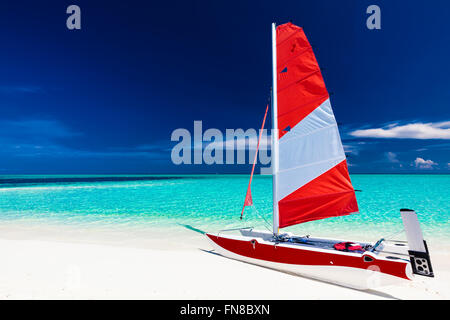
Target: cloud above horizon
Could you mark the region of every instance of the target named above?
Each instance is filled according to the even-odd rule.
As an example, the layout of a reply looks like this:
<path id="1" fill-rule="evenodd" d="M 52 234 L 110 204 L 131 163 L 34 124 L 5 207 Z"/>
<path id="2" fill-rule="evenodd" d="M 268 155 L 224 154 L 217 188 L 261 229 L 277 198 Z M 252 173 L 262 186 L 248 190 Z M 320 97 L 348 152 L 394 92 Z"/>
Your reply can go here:
<path id="1" fill-rule="evenodd" d="M 437 166 L 438 164 L 431 160 L 426 160 L 422 158 L 418 157 L 414 160 L 414 162 L 416 168 L 423 169 L 431 169 L 434 167 L 432 166 Z"/>
<path id="2" fill-rule="evenodd" d="M 414 123 L 401 125 L 397 123 L 392 124 L 382 128 L 361 129 L 353 131 L 349 133 L 351 136 L 363 138 L 380 138 L 403 139 L 441 139 L 450 140 L 450 121 L 444 121 L 444 122 Z"/>
<path id="3" fill-rule="evenodd" d="M 386 152 L 385 155 L 388 161 L 392 163 L 400 163 L 400 162 L 397 157 L 397 154 L 393 152 Z"/>

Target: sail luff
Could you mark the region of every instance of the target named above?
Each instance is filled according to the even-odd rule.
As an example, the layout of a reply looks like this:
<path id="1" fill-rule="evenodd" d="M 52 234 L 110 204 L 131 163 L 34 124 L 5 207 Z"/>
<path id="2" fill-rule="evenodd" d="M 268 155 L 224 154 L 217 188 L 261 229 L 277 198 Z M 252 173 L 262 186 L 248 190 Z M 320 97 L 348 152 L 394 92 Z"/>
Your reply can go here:
<path id="1" fill-rule="evenodd" d="M 276 28 L 276 24 L 272 22 L 272 75 L 273 79 L 272 92 L 272 130 L 271 163 L 272 171 L 273 205 L 273 234 L 277 235 L 279 231 L 279 222 L 278 201 L 277 197 L 278 175 L 279 152 L 278 145 L 278 108 L 277 85 L 277 49 Z"/>

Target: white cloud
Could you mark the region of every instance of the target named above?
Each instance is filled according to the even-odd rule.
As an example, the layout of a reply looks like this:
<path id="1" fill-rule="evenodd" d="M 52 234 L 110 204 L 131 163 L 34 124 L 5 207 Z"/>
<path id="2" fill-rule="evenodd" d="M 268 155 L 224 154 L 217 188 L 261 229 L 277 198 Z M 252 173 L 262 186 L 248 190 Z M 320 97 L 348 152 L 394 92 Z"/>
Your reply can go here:
<path id="1" fill-rule="evenodd" d="M 370 143 L 362 141 L 351 141 L 345 142 L 344 140 L 343 144 L 343 148 L 345 153 L 347 154 L 351 154 L 356 156 L 359 155 L 359 154 L 361 150 L 366 148 L 367 146 L 368 145 L 373 143 Z"/>
<path id="2" fill-rule="evenodd" d="M 389 152 L 385 153 L 385 155 L 389 162 L 393 163 L 397 163 L 401 162 L 397 159 L 397 154 L 392 152 Z"/>
<path id="3" fill-rule="evenodd" d="M 357 146 L 352 144 L 343 144 L 343 148 L 345 153 L 350 153 L 356 155 L 360 154 L 359 153 L 359 150 Z"/>
<path id="4" fill-rule="evenodd" d="M 350 135 L 357 137 L 384 138 L 413 139 L 443 139 L 450 140 L 450 121 L 444 121 L 446 122 L 424 123 L 416 123 L 401 125 L 397 123 L 389 125 L 383 128 L 363 129 L 357 130 L 350 132 Z"/>
<path id="5" fill-rule="evenodd" d="M 423 158 L 417 157 L 414 162 L 416 168 L 423 169 L 432 169 L 433 167 L 434 166 L 438 164 L 431 160 L 424 160 Z"/>

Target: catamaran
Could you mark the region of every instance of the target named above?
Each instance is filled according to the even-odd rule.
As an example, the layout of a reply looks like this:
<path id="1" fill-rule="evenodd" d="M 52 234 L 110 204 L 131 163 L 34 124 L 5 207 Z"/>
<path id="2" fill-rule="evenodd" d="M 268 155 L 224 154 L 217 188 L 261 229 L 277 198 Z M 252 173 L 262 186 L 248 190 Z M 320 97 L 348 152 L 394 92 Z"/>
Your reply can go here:
<path id="1" fill-rule="evenodd" d="M 272 121 L 272 175 L 273 197 L 273 232 L 260 231 L 249 228 L 236 229 L 239 234 L 229 234 L 224 230 L 216 234 L 206 233 L 214 249 L 223 256 L 249 263 L 358 289 L 368 289 L 413 279 L 414 275 L 434 277 L 429 253 L 416 213 L 409 209 L 400 209 L 401 216 L 407 241 L 392 240 L 382 238 L 375 243 L 294 235 L 290 233 L 281 233 L 280 229 L 298 224 L 316 220 L 358 213 L 358 204 L 348 171 L 346 158 L 326 87 L 312 48 L 302 28 L 290 23 L 277 26 L 273 23 L 272 28 L 272 97 L 271 101 Z M 241 215 L 246 207 L 252 205 L 251 184 L 256 158 L 256 154 Z"/>

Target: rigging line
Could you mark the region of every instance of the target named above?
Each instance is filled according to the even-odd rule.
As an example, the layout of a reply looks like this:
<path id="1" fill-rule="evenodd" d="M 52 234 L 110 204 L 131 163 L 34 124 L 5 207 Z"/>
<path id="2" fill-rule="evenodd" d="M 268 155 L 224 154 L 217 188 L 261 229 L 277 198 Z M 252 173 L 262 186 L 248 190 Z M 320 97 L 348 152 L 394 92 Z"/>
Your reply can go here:
<path id="1" fill-rule="evenodd" d="M 246 206 L 251 206 L 253 203 L 251 195 L 251 184 L 258 155 L 259 148 L 263 130 L 264 128 L 265 122 L 269 107 L 269 102 L 266 107 L 266 108 L 261 128 L 259 135 L 257 146 L 254 158 L 253 164 L 249 181 L 247 190 L 246 195 L 242 209 L 240 218 L 242 221 L 244 211 Z"/>
<path id="2" fill-rule="evenodd" d="M 269 231 L 271 232 L 272 231 L 272 227 L 270 223 L 263 217 L 265 216 L 260 215 L 258 209 L 257 210 L 256 206 L 253 206 L 256 212 L 256 213 L 258 216 L 260 218 L 266 223 L 265 228 Z"/>
<path id="3" fill-rule="evenodd" d="M 388 240 L 389 240 L 390 237 L 397 235 L 403 232 L 404 230 L 403 228 L 402 230 L 395 232 L 385 237 L 384 238 Z"/>

